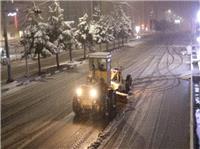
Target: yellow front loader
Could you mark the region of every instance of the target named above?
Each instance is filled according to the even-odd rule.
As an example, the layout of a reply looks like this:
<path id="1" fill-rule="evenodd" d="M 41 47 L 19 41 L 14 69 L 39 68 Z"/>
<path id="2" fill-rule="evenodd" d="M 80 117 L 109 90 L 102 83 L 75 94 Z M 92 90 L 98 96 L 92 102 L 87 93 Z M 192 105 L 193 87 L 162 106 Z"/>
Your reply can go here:
<path id="1" fill-rule="evenodd" d="M 131 75 L 127 75 L 126 80 L 123 80 L 122 73 L 120 68 L 112 68 L 111 70 L 111 54 L 107 52 L 97 52 L 89 54 L 88 59 L 89 57 L 89 74 L 87 78 L 87 82 L 86 83 L 79 86 L 76 90 L 75 97 L 74 95 L 73 102 L 73 110 L 77 116 L 78 115 L 88 112 L 99 113 L 105 116 L 110 116 L 114 115 L 116 111 L 116 107 L 117 97 L 121 97 L 126 98 L 131 87 L 132 81 Z"/>

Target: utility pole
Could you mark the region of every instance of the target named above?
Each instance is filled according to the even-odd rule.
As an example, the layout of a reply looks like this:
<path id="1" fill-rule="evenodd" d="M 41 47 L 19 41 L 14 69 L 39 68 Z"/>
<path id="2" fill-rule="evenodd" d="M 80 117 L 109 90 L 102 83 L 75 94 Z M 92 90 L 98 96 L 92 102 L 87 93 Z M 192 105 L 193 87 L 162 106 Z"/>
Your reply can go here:
<path id="1" fill-rule="evenodd" d="M 7 18 L 6 11 L 7 13 L 6 6 L 6 1 L 3 1 L 2 4 L 3 12 L 2 10 L 3 16 L 3 24 L 4 28 L 3 26 L 4 32 L 4 36 L 5 46 L 7 61 L 7 72 L 8 76 L 7 81 L 8 83 L 13 81 L 11 70 L 10 56 L 8 43 L 7 30 Z"/>

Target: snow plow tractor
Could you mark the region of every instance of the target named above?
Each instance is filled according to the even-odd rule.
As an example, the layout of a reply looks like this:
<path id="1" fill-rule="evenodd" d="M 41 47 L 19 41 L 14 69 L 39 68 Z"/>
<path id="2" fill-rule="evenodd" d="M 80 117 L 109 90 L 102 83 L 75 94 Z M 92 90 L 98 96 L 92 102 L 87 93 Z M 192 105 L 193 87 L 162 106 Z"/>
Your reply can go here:
<path id="1" fill-rule="evenodd" d="M 125 81 L 122 77 L 121 69 L 119 68 L 115 68 L 111 69 L 111 54 L 108 52 L 97 52 L 89 54 L 88 59 L 89 57 L 89 74 L 87 78 L 87 83 L 84 84 L 79 86 L 76 90 L 75 97 L 74 95 L 73 102 L 73 110 L 77 117 L 78 116 L 79 116 L 83 113 L 89 112 L 90 113 L 95 113 L 102 114 L 102 116 L 110 116 L 115 115 L 116 111 L 116 103 L 121 100 L 126 101 L 127 99 L 128 93 L 131 87 L 132 81 L 131 75 L 127 75 L 126 79 Z"/>

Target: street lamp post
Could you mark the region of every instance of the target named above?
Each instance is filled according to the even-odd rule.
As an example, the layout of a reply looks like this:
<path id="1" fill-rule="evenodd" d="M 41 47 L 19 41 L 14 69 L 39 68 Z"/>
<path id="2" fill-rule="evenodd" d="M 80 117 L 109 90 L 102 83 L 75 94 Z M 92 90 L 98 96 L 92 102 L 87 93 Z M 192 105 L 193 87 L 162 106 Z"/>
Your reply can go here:
<path id="1" fill-rule="evenodd" d="M 11 70 L 10 56 L 8 43 L 7 30 L 7 20 L 6 16 L 7 18 L 6 13 L 6 1 L 4 2 L 2 2 L 3 10 L 3 24 L 4 28 L 3 26 L 4 32 L 4 36 L 5 46 L 7 61 L 7 73 L 8 75 L 7 82 L 12 82 L 13 80 Z"/>

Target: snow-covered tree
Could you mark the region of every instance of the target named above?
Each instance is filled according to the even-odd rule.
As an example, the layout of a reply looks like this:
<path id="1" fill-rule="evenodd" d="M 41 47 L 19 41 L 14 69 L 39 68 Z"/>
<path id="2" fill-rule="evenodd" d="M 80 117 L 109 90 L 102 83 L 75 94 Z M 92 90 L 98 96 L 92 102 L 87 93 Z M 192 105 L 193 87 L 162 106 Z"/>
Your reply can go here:
<path id="1" fill-rule="evenodd" d="M 105 16 L 101 22 L 104 29 L 105 34 L 103 42 L 104 41 L 106 44 L 106 48 L 108 51 L 108 44 L 112 41 L 114 40 L 114 36 L 113 32 L 114 34 L 113 26 L 112 22 L 114 21 L 111 15 L 107 15 L 109 16 Z"/>
<path id="2" fill-rule="evenodd" d="M 108 47 L 108 43 L 112 40 L 113 40 L 111 23 L 109 19 L 111 18 L 109 16 L 105 16 L 101 15 L 101 12 L 99 8 L 97 7 L 93 10 L 95 10 L 93 15 L 93 19 L 90 24 L 90 31 L 89 31 L 92 36 L 92 38 L 95 43 L 100 45 L 100 51 L 101 49 L 101 44 L 103 43 L 107 43 L 107 49 Z"/>
<path id="3" fill-rule="evenodd" d="M 80 18 L 79 19 L 78 26 L 77 24 L 77 29 L 75 33 L 75 37 L 77 40 L 78 41 L 81 43 L 84 49 L 84 60 L 86 57 L 86 44 L 91 44 L 92 42 L 92 36 L 90 32 L 89 33 L 90 28 L 89 30 L 90 23 L 89 25 L 88 15 L 86 14 L 84 14 L 84 16 Z"/>
<path id="4" fill-rule="evenodd" d="M 131 21 L 130 19 L 126 14 L 121 6 L 122 5 L 117 5 L 114 10 L 114 13 L 112 15 L 115 21 L 113 24 L 114 30 L 114 37 L 119 40 L 120 40 L 121 37 L 122 41 L 125 39 L 127 39 L 131 34 Z"/>
<path id="5" fill-rule="evenodd" d="M 42 22 L 43 20 L 41 16 L 41 10 L 34 4 L 33 8 L 32 8 L 28 10 L 27 19 L 27 25 L 23 32 L 24 33 L 22 38 L 21 41 L 22 45 L 24 45 L 25 49 L 24 53 L 27 57 L 28 54 L 34 54 L 34 58 L 36 55 L 38 59 L 38 69 L 39 75 L 41 72 L 40 55 L 45 56 L 48 54 L 51 54 L 55 52 L 55 49 L 53 45 L 49 40 L 49 36 L 46 34 L 47 30 L 47 24 Z"/>
<path id="6" fill-rule="evenodd" d="M 69 22 L 65 22 L 66 27 L 64 31 L 60 35 L 58 38 L 59 44 L 58 43 L 59 47 L 57 48 L 64 49 L 68 49 L 69 51 L 69 56 L 71 62 L 72 60 L 72 51 L 73 47 L 77 47 L 79 44 L 76 38 L 75 37 L 75 30 L 77 30 L 70 25 L 73 24 Z"/>
<path id="7" fill-rule="evenodd" d="M 93 12 L 92 19 L 92 20 L 96 21 L 99 21 L 101 16 L 101 11 L 99 7 L 95 7 Z"/>
<path id="8" fill-rule="evenodd" d="M 122 43 L 123 42 L 125 42 L 123 40 L 129 38 L 127 37 L 131 36 L 132 29 L 131 26 L 131 22 L 130 18 L 129 18 L 121 7 L 120 6 L 121 19 L 120 19 L 122 23 L 121 28 L 120 35 L 122 39 Z"/>
<path id="9" fill-rule="evenodd" d="M 59 68 L 59 54 L 60 50 L 61 50 L 65 47 L 61 48 L 58 47 L 62 47 L 59 45 L 62 44 L 59 39 L 59 35 L 60 37 L 61 35 L 65 29 L 66 28 L 64 22 L 64 18 L 63 14 L 64 10 L 62 9 L 61 8 L 58 2 L 54 1 L 56 2 L 53 2 L 53 4 L 49 6 L 49 10 L 48 25 L 48 30 L 47 34 L 49 35 L 50 39 L 50 40 L 54 45 L 56 48 L 56 60 L 57 68 Z"/>
<path id="10" fill-rule="evenodd" d="M 113 34 L 112 29 L 112 27 L 110 22 L 109 21 L 109 16 L 104 16 L 102 15 L 98 21 L 92 21 L 91 25 L 90 26 L 90 33 L 92 34 L 93 40 L 95 43 L 100 45 L 100 51 L 101 49 L 101 44 L 103 43 L 107 43 L 107 44 L 111 41 L 112 41 L 114 37 L 113 38 L 112 32 Z"/>
<path id="11" fill-rule="evenodd" d="M 101 21 L 99 20 L 102 20 L 103 16 L 101 16 L 101 12 L 99 8 L 97 6 L 96 8 L 95 6 L 94 11 L 92 18 L 93 18 L 91 22 L 90 23 L 89 33 L 92 35 L 92 39 L 95 43 L 100 45 L 100 51 L 101 49 L 101 44 L 103 41 L 103 36 L 104 32 L 103 34 L 104 30 L 102 24 L 101 26 Z"/>
<path id="12" fill-rule="evenodd" d="M 69 50 L 69 57 L 71 62 L 72 60 L 72 46 L 77 44 L 76 40 L 74 36 L 75 29 L 73 28 L 72 27 L 73 21 L 69 22 L 70 21 L 64 21 L 64 17 L 63 12 L 65 11 L 61 8 L 59 3 L 58 2 L 54 2 L 50 7 L 49 5 L 49 11 L 50 17 L 49 15 L 48 22 L 49 26 L 48 29 L 48 33 L 50 37 L 50 41 L 54 44 L 57 50 L 56 51 L 56 57 L 57 67 L 59 67 L 59 60 L 58 53 L 62 50 Z"/>

